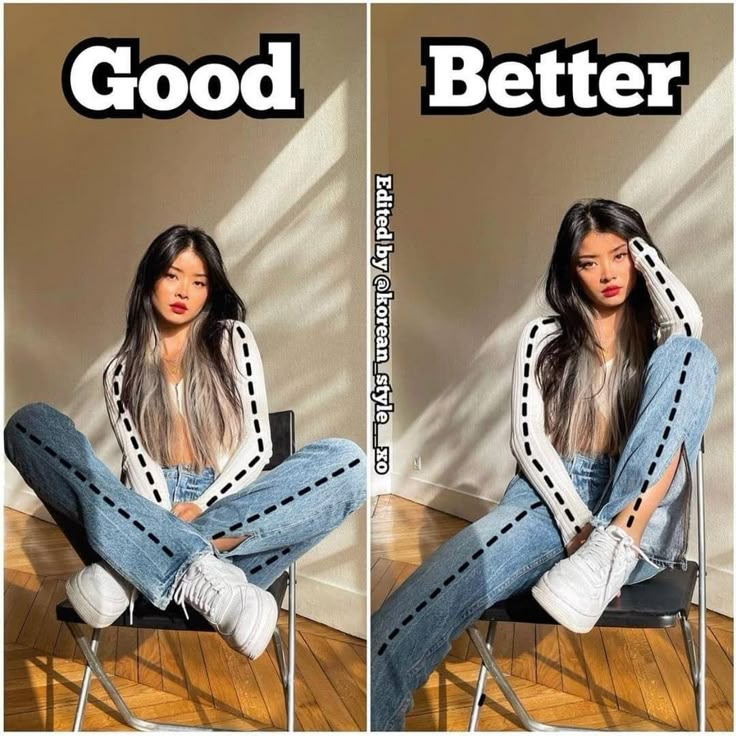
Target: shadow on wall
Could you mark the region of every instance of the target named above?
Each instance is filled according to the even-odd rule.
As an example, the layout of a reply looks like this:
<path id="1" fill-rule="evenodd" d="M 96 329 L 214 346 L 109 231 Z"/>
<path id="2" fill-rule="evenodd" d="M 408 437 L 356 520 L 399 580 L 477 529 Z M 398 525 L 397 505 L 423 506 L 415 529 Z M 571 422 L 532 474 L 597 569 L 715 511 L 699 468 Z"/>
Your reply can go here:
<path id="1" fill-rule="evenodd" d="M 345 253 L 351 226 L 345 205 L 350 181 L 346 170 L 348 82 L 344 81 L 334 90 L 260 175 L 255 178 L 247 192 L 215 226 L 213 235 L 222 250 L 229 275 L 234 284 L 250 283 L 246 304 L 256 305 L 257 325 L 253 330 L 260 345 L 268 334 L 270 344 L 278 344 L 278 357 L 264 361 L 267 389 L 274 384 L 272 377 L 277 368 L 290 379 L 281 381 L 278 392 L 269 391 L 270 408 L 299 406 L 297 417 L 300 427 L 311 426 L 316 416 L 330 406 L 331 424 L 346 424 L 346 399 L 358 381 L 341 355 L 341 345 L 323 342 L 320 362 L 305 360 L 319 334 L 347 333 L 349 329 L 349 308 L 353 293 L 350 265 Z M 119 337 L 93 362 L 74 389 L 71 401 L 59 409 L 75 419 L 103 460 L 119 454 L 102 402 L 102 371 L 120 344 Z M 25 344 L 16 344 L 13 351 L 32 354 L 37 348 L 37 334 L 25 333 Z M 284 323 L 283 312 L 302 315 L 298 328 Z M 288 198 L 278 185 L 287 170 L 292 182 Z M 17 473 L 9 488 L 24 486 Z M 334 368 L 327 374 L 322 369 L 323 364 Z M 299 291 L 292 288 L 295 283 L 304 285 Z M 282 343 L 273 336 L 283 335 Z"/>
<path id="2" fill-rule="evenodd" d="M 673 270 L 694 294 L 704 314 L 705 325 L 703 338 L 716 353 L 720 368 L 716 402 L 708 430 L 708 473 L 712 479 L 731 479 L 730 463 L 732 435 L 731 399 L 733 388 L 731 330 L 717 334 L 709 325 L 709 314 L 730 325 L 732 287 L 731 216 L 712 216 L 722 210 L 723 193 L 731 191 L 733 137 L 730 109 L 721 101 L 730 99 L 732 64 L 727 65 L 614 195 L 622 201 L 632 203 L 640 210 Z M 505 315 L 474 356 L 466 373 L 458 382 L 445 388 L 395 441 L 394 487 L 401 496 L 412 485 L 417 490 L 406 495 L 427 505 L 441 508 L 473 521 L 499 501 L 514 472 L 515 463 L 509 449 L 511 373 L 517 342 L 524 325 L 532 318 L 548 312 L 541 289 L 529 296 L 515 312 Z M 414 325 L 427 319 L 423 305 L 404 306 L 403 320 Z M 710 558 L 712 566 L 730 569 L 730 546 Z M 412 457 L 422 454 L 424 459 L 421 473 L 411 470 Z M 447 495 L 445 489 L 454 491 L 451 509 L 437 499 Z M 433 320 L 433 335 L 442 334 Z"/>

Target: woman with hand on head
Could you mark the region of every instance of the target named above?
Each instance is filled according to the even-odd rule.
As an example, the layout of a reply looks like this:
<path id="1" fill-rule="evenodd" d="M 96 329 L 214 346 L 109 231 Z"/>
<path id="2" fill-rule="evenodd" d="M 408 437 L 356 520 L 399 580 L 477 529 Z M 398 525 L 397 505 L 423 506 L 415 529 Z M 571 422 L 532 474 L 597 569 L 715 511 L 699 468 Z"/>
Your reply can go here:
<path id="1" fill-rule="evenodd" d="M 654 575 L 665 566 L 682 565 L 686 548 L 689 500 L 688 471 L 695 460 L 713 404 L 717 365 L 712 353 L 699 339 L 703 320 L 692 296 L 666 265 L 637 211 L 611 200 L 595 199 L 575 203 L 562 218 L 546 280 L 546 297 L 553 315 L 531 321 L 523 330 L 515 358 L 512 385 L 511 447 L 518 468 L 498 507 L 450 539 L 420 566 L 375 614 L 372 627 L 372 690 L 372 729 L 398 731 L 411 704 L 411 692 L 424 681 L 449 650 L 451 642 L 491 604 L 528 589 L 555 620 L 580 634 L 589 631 L 624 584 L 634 584 Z"/>
<path id="2" fill-rule="evenodd" d="M 364 452 L 347 439 L 324 439 L 306 445 L 274 469 L 261 475 L 272 453 L 264 375 L 258 348 L 245 319 L 245 306 L 229 282 L 217 244 L 203 230 L 177 224 L 155 237 L 137 268 L 128 306 L 126 334 L 122 345 L 104 372 L 104 389 L 109 419 L 123 455 L 123 469 L 131 487 L 124 486 L 96 456 L 89 442 L 68 417 L 44 403 L 25 405 L 10 418 L 5 430 L 5 452 L 30 487 L 48 505 L 82 527 L 100 561 L 81 569 L 66 584 L 69 600 L 85 622 L 97 629 L 111 624 L 131 605 L 138 591 L 163 610 L 173 600 L 198 610 L 235 650 L 256 658 L 269 643 L 278 617 L 276 602 L 266 589 L 290 565 L 365 502 L 366 482 Z"/>

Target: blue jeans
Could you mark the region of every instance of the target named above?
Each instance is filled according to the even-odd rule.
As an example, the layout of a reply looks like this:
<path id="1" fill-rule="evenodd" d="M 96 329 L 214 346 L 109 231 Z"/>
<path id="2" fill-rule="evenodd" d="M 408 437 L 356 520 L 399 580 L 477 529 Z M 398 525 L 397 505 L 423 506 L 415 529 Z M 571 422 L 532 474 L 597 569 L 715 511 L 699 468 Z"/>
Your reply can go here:
<path id="1" fill-rule="evenodd" d="M 411 692 L 423 683 L 448 652 L 452 641 L 491 604 L 528 589 L 565 554 L 563 543 L 550 511 L 523 475 L 515 475 L 497 507 L 441 546 L 388 598 L 372 619 L 372 701 L 371 728 L 375 731 L 400 730 L 412 701 Z M 712 408 L 717 367 L 714 356 L 702 342 L 693 338 L 673 336 L 653 352 L 647 367 L 636 421 L 618 461 L 606 456 L 589 457 L 582 455 L 562 459 L 582 500 L 594 514 L 594 525 L 605 526 L 647 487 L 659 479 L 683 445 L 685 450 L 675 477 L 662 503 L 651 516 L 640 545 L 651 558 L 667 566 L 682 564 L 686 545 L 689 490 L 689 464 L 694 462 Z M 655 575 L 658 569 L 641 560 L 628 580 L 629 585 Z"/>
<path id="2" fill-rule="evenodd" d="M 306 445 L 274 469 L 264 473 L 242 491 L 225 497 L 189 524 L 123 485 L 95 454 L 87 438 L 77 430 L 69 417 L 46 404 L 36 403 L 20 408 L 9 420 L 5 430 L 5 453 L 27 483 L 43 501 L 83 527 L 94 551 L 156 606 L 164 610 L 170 602 L 177 582 L 193 559 L 213 551 L 212 540 L 225 537 L 246 538 L 231 551 L 217 554 L 244 569 L 250 583 L 267 588 L 291 563 L 319 541 L 366 501 L 366 465 L 364 453 L 355 443 L 345 439 L 323 439 Z M 181 465 L 163 470 L 175 503 L 194 499 L 215 476 L 210 468 L 198 476 Z"/>

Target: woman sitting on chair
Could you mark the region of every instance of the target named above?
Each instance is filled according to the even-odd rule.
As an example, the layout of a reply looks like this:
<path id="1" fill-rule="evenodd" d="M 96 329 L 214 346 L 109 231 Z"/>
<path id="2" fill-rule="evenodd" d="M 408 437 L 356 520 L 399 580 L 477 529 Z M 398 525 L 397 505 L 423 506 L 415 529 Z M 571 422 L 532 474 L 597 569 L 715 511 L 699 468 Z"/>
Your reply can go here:
<path id="1" fill-rule="evenodd" d="M 717 366 L 714 356 L 700 340 L 701 316 L 693 297 L 666 266 L 638 212 L 614 201 L 595 199 L 575 203 L 563 217 L 547 275 L 546 298 L 555 315 L 530 321 L 520 337 L 513 370 L 511 448 L 519 467 L 497 508 L 456 535 L 424 562 L 378 610 L 372 624 L 372 691 L 372 729 L 399 730 L 411 702 L 411 691 L 421 685 L 450 649 L 450 642 L 492 604 L 529 588 L 540 605 L 560 624 L 575 632 L 589 632 L 621 587 L 653 576 L 664 566 L 682 565 L 686 548 L 689 490 L 685 481 L 689 465 L 694 463 L 713 403 Z"/>
<path id="2" fill-rule="evenodd" d="M 68 417 L 44 403 L 23 406 L 10 418 L 5 431 L 6 454 L 30 487 L 48 505 L 84 528 L 89 542 L 101 560 L 78 571 L 66 584 L 68 599 L 82 619 L 95 629 L 111 625 L 125 610 L 139 591 L 161 610 L 173 600 L 196 609 L 220 632 L 231 647 L 252 658 L 261 654 L 271 638 L 278 616 L 277 604 L 266 588 L 291 564 L 366 501 L 366 461 L 360 448 L 348 439 L 326 439 L 308 444 L 269 473 L 259 474 L 271 457 L 269 417 L 260 353 L 245 320 L 245 306 L 227 279 L 219 248 L 203 230 L 177 225 L 160 234 L 149 246 L 137 270 L 128 306 L 126 335 L 122 345 L 104 372 L 104 387 L 109 419 L 123 455 L 123 467 L 133 490 L 125 487 L 95 455 L 89 442 Z"/>

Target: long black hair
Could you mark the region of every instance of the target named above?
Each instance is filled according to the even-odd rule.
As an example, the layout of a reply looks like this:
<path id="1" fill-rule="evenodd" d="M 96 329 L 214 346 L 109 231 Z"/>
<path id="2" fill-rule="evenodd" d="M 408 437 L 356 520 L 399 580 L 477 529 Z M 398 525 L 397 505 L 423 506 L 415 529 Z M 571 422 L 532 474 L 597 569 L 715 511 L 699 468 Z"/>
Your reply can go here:
<path id="1" fill-rule="evenodd" d="M 656 248 L 640 214 L 629 206 L 608 199 L 587 199 L 575 203 L 568 209 L 559 228 L 546 278 L 546 299 L 558 318 L 560 330 L 542 349 L 537 366 L 537 377 L 544 397 L 546 429 L 558 451 L 565 455 L 587 451 L 599 443 L 596 397 L 603 387 L 603 350 L 597 339 L 593 324 L 593 307 L 576 273 L 577 256 L 583 240 L 590 232 L 612 233 L 628 241 L 637 235 Z M 626 301 L 616 339 L 615 358 L 608 383 L 610 414 L 604 446 L 608 452 L 615 454 L 621 450 L 633 423 L 640 394 L 644 368 L 654 348 L 656 326 L 652 303 L 643 278 L 638 278 Z"/>
<path id="2" fill-rule="evenodd" d="M 124 361 L 125 369 L 121 397 L 133 417 L 144 445 L 151 456 L 164 465 L 173 464 L 175 427 L 178 413 L 172 402 L 162 366 L 159 331 L 152 296 L 156 282 L 164 275 L 181 252 L 190 248 L 203 262 L 207 271 L 208 294 L 203 308 L 190 326 L 182 359 L 184 395 L 183 412 L 195 468 L 199 470 L 206 466 L 218 467 L 218 454 L 238 443 L 243 433 L 243 410 L 233 374 L 232 342 L 227 353 L 223 348 L 227 320 L 245 321 L 245 305 L 230 283 L 226 273 L 221 253 L 214 240 L 200 228 L 175 224 L 154 238 L 139 263 L 129 295 L 125 338 L 111 365 L 119 360 Z"/>

